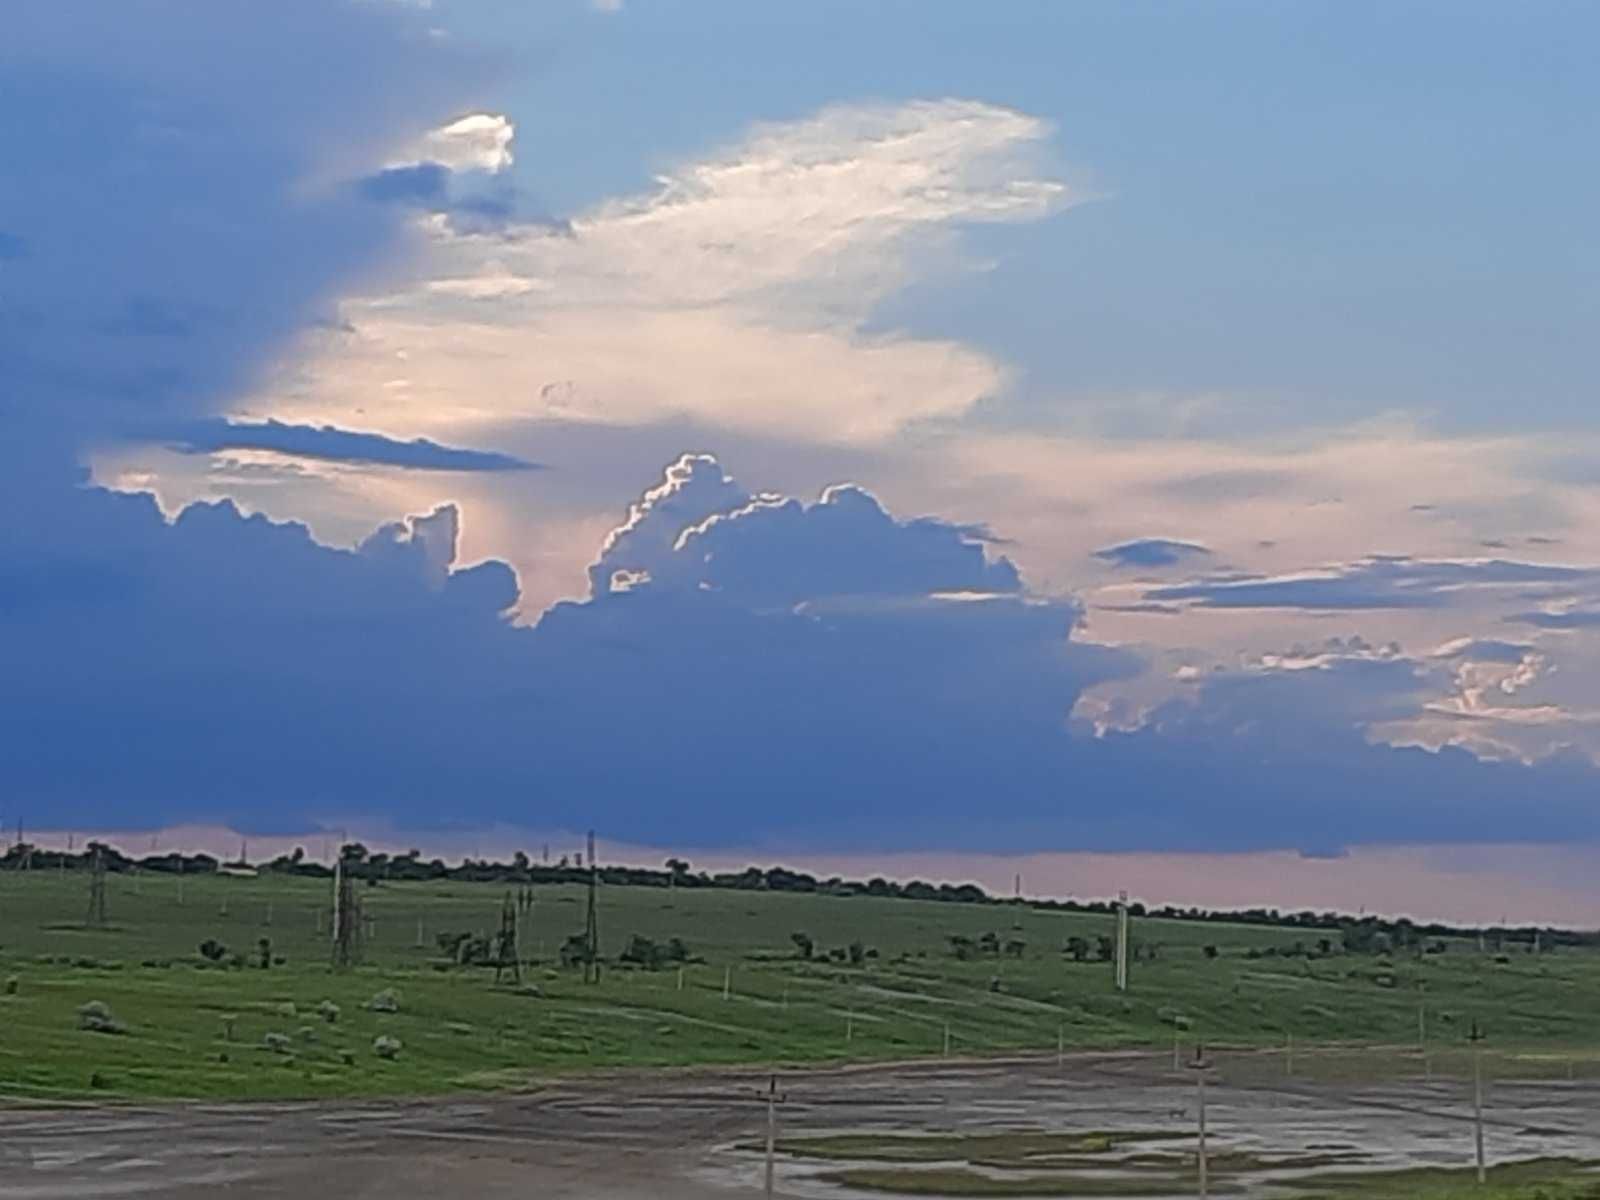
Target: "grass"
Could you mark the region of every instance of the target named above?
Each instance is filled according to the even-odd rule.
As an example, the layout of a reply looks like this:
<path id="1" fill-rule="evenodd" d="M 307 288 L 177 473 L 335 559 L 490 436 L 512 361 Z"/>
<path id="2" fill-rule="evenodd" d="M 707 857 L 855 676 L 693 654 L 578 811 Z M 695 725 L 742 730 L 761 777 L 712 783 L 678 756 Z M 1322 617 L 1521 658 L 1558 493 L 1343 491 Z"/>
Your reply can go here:
<path id="1" fill-rule="evenodd" d="M 906 1196 L 981 1197 L 1168 1197 L 1184 1194 L 1192 1188 L 1193 1180 L 1184 1176 L 1069 1176 L 1061 1174 L 994 1176 L 963 1168 L 909 1169 L 890 1168 L 858 1168 L 821 1175 L 822 1181 L 859 1190 Z M 1226 1185 L 1211 1187 L 1212 1195 L 1235 1195 L 1239 1189 Z"/>
<path id="2" fill-rule="evenodd" d="M 1557 1158 L 1544 1158 L 1497 1165 L 1489 1169 L 1485 1185 L 1478 1185 L 1473 1169 L 1415 1168 L 1389 1171 L 1311 1176 L 1294 1181 L 1293 1186 L 1302 1191 L 1296 1200 L 1469 1200 L 1582 1200 L 1600 1200 L 1600 1174 L 1593 1163 Z"/>
<path id="3" fill-rule="evenodd" d="M 953 1161 L 980 1162 L 999 1167 L 1025 1165 L 1041 1156 L 1102 1154 L 1120 1145 L 1186 1138 L 1186 1134 L 1152 1131 L 1099 1131 L 1063 1132 L 1011 1131 L 981 1134 L 884 1134 L 832 1135 L 778 1140 L 775 1147 L 780 1153 L 799 1158 L 865 1160 L 906 1163 Z"/>
<path id="4" fill-rule="evenodd" d="M 503 886 L 409 882 L 362 889 L 375 934 L 362 968 L 335 974 L 317 921 L 329 902 L 326 882 L 279 877 L 116 875 L 107 880 L 110 929 L 85 928 L 87 877 L 37 871 L 0 873 L 0 979 L 16 976 L 16 991 L 0 990 L 0 1095 L 22 1100 L 370 1096 L 519 1087 L 536 1077 L 603 1067 L 805 1063 L 938 1057 L 948 1028 L 954 1054 L 1053 1053 L 1060 1031 L 1069 1049 L 1171 1047 L 1175 1014 L 1198 1036 L 1239 1048 L 1224 1070 L 1269 1073 L 1283 1069 L 1272 1050 L 1294 1034 L 1297 1076 L 1417 1072 L 1415 1055 L 1354 1047 L 1416 1043 L 1419 998 L 1427 1004 L 1434 1074 L 1465 1072 L 1467 1023 L 1482 1019 L 1492 1035 L 1489 1074 L 1597 1074 L 1590 1000 L 1600 982 L 1600 954 L 1515 955 L 1501 964 L 1460 943 L 1445 954 L 1381 964 L 1369 957 L 1247 958 L 1249 951 L 1316 940 L 1304 930 L 1135 919 L 1134 939 L 1162 946 L 1157 960 L 1134 963 L 1130 994 L 1115 993 L 1108 963 L 1070 963 L 1059 952 L 1067 937 L 1110 933 L 1109 916 L 884 898 L 629 887 L 601 892 L 602 950 L 613 957 L 631 935 L 684 939 L 700 960 L 679 974 L 609 967 L 593 987 L 551 961 L 563 940 L 583 928 L 584 892 L 576 886 L 542 886 L 521 934 L 529 988 L 493 987 L 491 971 L 439 963 L 435 934 L 497 929 Z M 991 932 L 1027 942 L 1021 959 L 957 961 L 947 939 Z M 878 952 L 860 967 L 795 959 L 790 933 L 806 931 L 823 953 L 859 940 Z M 253 962 L 259 937 L 287 962 L 268 970 L 208 966 L 196 947 L 213 938 Z M 79 1007 L 104 1002 L 123 1033 L 79 1030 Z M 399 1012 L 373 1012 L 367 1005 L 384 988 L 399 994 Z M 397 1037 L 404 1048 L 390 1061 L 372 1051 L 378 1037 Z M 288 1051 L 267 1045 L 269 1033 L 288 1036 Z M 339 1006 L 337 1022 L 321 1019 L 324 1001 Z"/>

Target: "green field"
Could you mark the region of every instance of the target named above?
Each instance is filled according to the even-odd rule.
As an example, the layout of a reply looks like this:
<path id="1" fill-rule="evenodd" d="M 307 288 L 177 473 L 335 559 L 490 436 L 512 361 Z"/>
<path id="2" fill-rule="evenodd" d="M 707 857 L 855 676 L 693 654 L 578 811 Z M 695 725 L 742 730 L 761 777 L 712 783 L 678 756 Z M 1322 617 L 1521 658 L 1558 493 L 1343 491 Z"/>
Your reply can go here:
<path id="1" fill-rule="evenodd" d="M 114 873 L 108 880 L 108 929 L 85 928 L 87 873 L 0 872 L 0 1095 L 13 1099 L 386 1095 L 519 1086 L 540 1075 L 605 1067 L 785 1063 L 938 1057 L 949 1039 L 952 1054 L 1053 1053 L 1060 1036 L 1068 1049 L 1143 1047 L 1170 1053 L 1179 1016 L 1184 1038 L 1237 1048 L 1230 1071 L 1275 1072 L 1291 1036 L 1299 1075 L 1420 1071 L 1419 1006 L 1426 1025 L 1431 1072 L 1465 1071 L 1465 1031 L 1475 1018 L 1491 1033 L 1490 1073 L 1594 1075 L 1593 1001 L 1600 992 L 1600 954 L 1574 950 L 1493 958 L 1462 942 L 1430 956 L 1259 957 L 1261 950 L 1317 941 L 1314 931 L 1136 918 L 1134 941 L 1161 947 L 1155 961 L 1135 961 L 1129 994 L 1116 994 L 1107 962 L 1072 962 L 1061 951 L 1068 937 L 1110 934 L 1111 917 L 1020 906 L 665 887 L 602 887 L 599 898 L 604 977 L 592 986 L 555 961 L 561 943 L 584 927 L 583 888 L 543 885 L 521 930 L 524 986 L 495 986 L 492 970 L 445 963 L 434 940 L 439 932 L 495 932 L 505 887 L 470 883 L 389 883 L 360 889 L 374 931 L 362 967 L 335 973 L 323 924 L 331 892 L 326 880 Z M 684 941 L 697 960 L 682 971 L 630 969 L 613 961 L 632 935 Z M 212 938 L 252 962 L 261 936 L 285 962 L 266 970 L 207 965 L 196 948 Z M 992 933 L 1026 943 L 1021 957 L 956 958 L 949 938 Z M 860 964 L 798 960 L 790 934 L 805 931 L 821 955 L 859 941 L 873 953 Z M 79 1007 L 95 1000 L 108 1006 L 122 1032 L 80 1030 Z M 367 1003 L 384 988 L 397 993 L 399 1012 L 370 1012 Z M 403 1044 L 393 1060 L 374 1054 L 379 1035 Z M 1351 1054 L 1334 1049 L 1389 1044 L 1401 1049 Z M 317 1011 L 324 1000 L 340 1008 L 331 1024 Z"/>

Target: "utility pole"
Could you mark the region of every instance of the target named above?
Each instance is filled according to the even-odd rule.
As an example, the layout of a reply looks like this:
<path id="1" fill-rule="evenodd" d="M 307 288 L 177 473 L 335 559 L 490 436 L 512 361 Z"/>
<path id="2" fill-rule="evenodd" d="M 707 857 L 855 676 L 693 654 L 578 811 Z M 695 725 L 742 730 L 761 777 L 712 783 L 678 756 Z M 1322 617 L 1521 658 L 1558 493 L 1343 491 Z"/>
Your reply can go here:
<path id="1" fill-rule="evenodd" d="M 500 983 L 505 972 L 510 971 L 514 983 L 521 983 L 521 967 L 517 941 L 517 922 L 516 909 L 509 891 L 504 896 L 501 915 L 501 927 L 496 939 L 495 982 Z"/>
<path id="2" fill-rule="evenodd" d="M 1117 991 L 1125 992 L 1128 987 L 1129 919 L 1127 897 L 1126 891 L 1119 893 L 1117 906 L 1116 927 L 1115 982 Z"/>
<path id="3" fill-rule="evenodd" d="M 1425 1080 L 1431 1080 L 1431 1064 L 1427 1049 L 1425 1005 L 1419 1001 L 1418 1008 L 1418 1025 L 1419 1051 L 1424 1069 Z"/>
<path id="4" fill-rule="evenodd" d="M 1481 1066 L 1481 1044 L 1487 1037 L 1474 1019 L 1467 1039 L 1472 1044 L 1473 1058 L 1474 1092 L 1475 1157 L 1477 1182 L 1481 1185 L 1486 1182 L 1486 1171 L 1484 1147 L 1482 1071 Z"/>
<path id="5" fill-rule="evenodd" d="M 95 928 L 104 928 L 107 922 L 105 868 L 102 846 L 95 844 L 91 850 L 89 899 L 86 924 Z"/>
<path id="6" fill-rule="evenodd" d="M 588 983 L 598 983 L 600 976 L 600 950 L 597 903 L 597 892 L 599 879 L 595 847 L 595 834 L 591 829 L 587 836 L 587 851 L 589 862 L 589 880 L 585 940 L 586 958 L 584 979 Z"/>
<path id="7" fill-rule="evenodd" d="M 1206 1074 L 1212 1064 L 1205 1056 L 1203 1043 L 1197 1043 L 1195 1057 L 1189 1064 L 1189 1068 L 1195 1071 L 1197 1084 L 1197 1118 L 1198 1122 L 1197 1163 L 1198 1195 L 1203 1200 L 1208 1197 L 1208 1147 L 1207 1143 Z"/>
<path id="8" fill-rule="evenodd" d="M 769 1087 L 766 1094 L 767 1114 L 767 1122 L 765 1144 L 764 1194 L 767 1200 L 772 1200 L 774 1195 L 775 1175 L 776 1112 L 776 1106 L 786 1101 L 786 1096 L 778 1093 L 775 1074 L 769 1078 Z"/>
<path id="9" fill-rule="evenodd" d="M 345 868 L 342 851 L 340 857 L 335 860 L 332 929 L 334 966 L 341 969 L 350 967 L 358 961 L 361 934 L 359 906 L 354 887 L 354 878 Z"/>

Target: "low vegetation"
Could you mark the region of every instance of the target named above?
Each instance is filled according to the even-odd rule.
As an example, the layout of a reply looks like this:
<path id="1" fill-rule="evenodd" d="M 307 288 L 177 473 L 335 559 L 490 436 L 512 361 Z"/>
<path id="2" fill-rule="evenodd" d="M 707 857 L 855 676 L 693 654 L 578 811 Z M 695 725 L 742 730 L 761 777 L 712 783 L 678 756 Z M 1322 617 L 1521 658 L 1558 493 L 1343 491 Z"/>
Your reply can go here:
<path id="1" fill-rule="evenodd" d="M 1235 1047 L 1229 1071 L 1282 1072 L 1276 1054 L 1293 1035 L 1298 1073 L 1335 1075 L 1357 1060 L 1327 1048 L 1377 1043 L 1392 1047 L 1361 1061 L 1361 1070 L 1419 1074 L 1419 1008 L 1433 1074 L 1466 1072 L 1466 1031 L 1475 1018 L 1490 1031 L 1488 1074 L 1596 1075 L 1590 999 L 1600 987 L 1600 957 L 1581 940 L 1465 936 L 1362 921 L 1335 928 L 1136 915 L 1131 990 L 1112 988 L 1112 917 L 1102 909 L 927 898 L 778 878 L 792 887 L 701 886 L 685 868 L 658 882 L 600 888 L 599 983 L 586 983 L 585 888 L 573 882 L 502 883 L 369 872 L 359 885 L 362 919 L 359 965 L 339 972 L 331 968 L 329 880 L 299 867 L 256 875 L 117 869 L 106 878 L 108 927 L 83 925 L 87 872 L 0 868 L 0 1096 L 44 1100 L 94 1098 L 382 1095 L 517 1087 L 538 1076 L 601 1067 L 795 1063 L 997 1054 L 1134 1046 L 1170 1054 L 1174 1039 Z M 506 896 L 515 897 L 517 972 L 496 969 Z M 265 1051 L 266 1034 L 288 1037 L 289 1054 Z M 382 1036 L 404 1044 L 388 1059 L 375 1049 Z"/>

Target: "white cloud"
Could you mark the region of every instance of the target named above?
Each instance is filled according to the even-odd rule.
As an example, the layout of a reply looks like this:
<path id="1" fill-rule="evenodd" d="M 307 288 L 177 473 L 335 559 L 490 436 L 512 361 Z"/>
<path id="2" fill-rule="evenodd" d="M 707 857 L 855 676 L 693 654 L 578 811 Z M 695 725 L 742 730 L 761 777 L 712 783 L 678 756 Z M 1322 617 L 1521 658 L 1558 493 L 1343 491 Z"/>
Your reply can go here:
<path id="1" fill-rule="evenodd" d="M 479 112 L 469 114 L 431 131 L 418 142 L 407 159 L 413 162 L 433 162 L 455 171 L 478 170 L 495 173 L 508 169 L 513 164 L 512 143 L 516 132 L 513 123 L 503 114 Z"/>
<path id="2" fill-rule="evenodd" d="M 838 106 L 803 120 L 759 126 L 737 144 L 665 172 L 651 192 L 600 204 L 556 228 L 543 221 L 464 235 L 448 221 L 434 220 L 430 281 L 410 291 L 346 305 L 356 335 L 324 338 L 298 370 L 299 387 L 274 386 L 274 413 L 343 414 L 393 379 L 392 363 L 406 355 L 405 383 L 388 395 L 388 426 L 413 432 L 527 417 L 631 425 L 688 416 L 735 429 L 839 443 L 879 441 L 922 419 L 956 417 L 1006 384 L 1006 371 L 987 355 L 960 344 L 862 330 L 878 302 L 914 280 L 977 266 L 960 254 L 958 230 L 964 223 L 1034 221 L 1082 198 L 1052 174 L 1046 151 L 1049 124 L 1025 114 L 976 102 L 948 100 L 894 105 Z M 509 125 L 481 113 L 449 127 L 451 144 L 480 165 L 509 152 Z"/>

